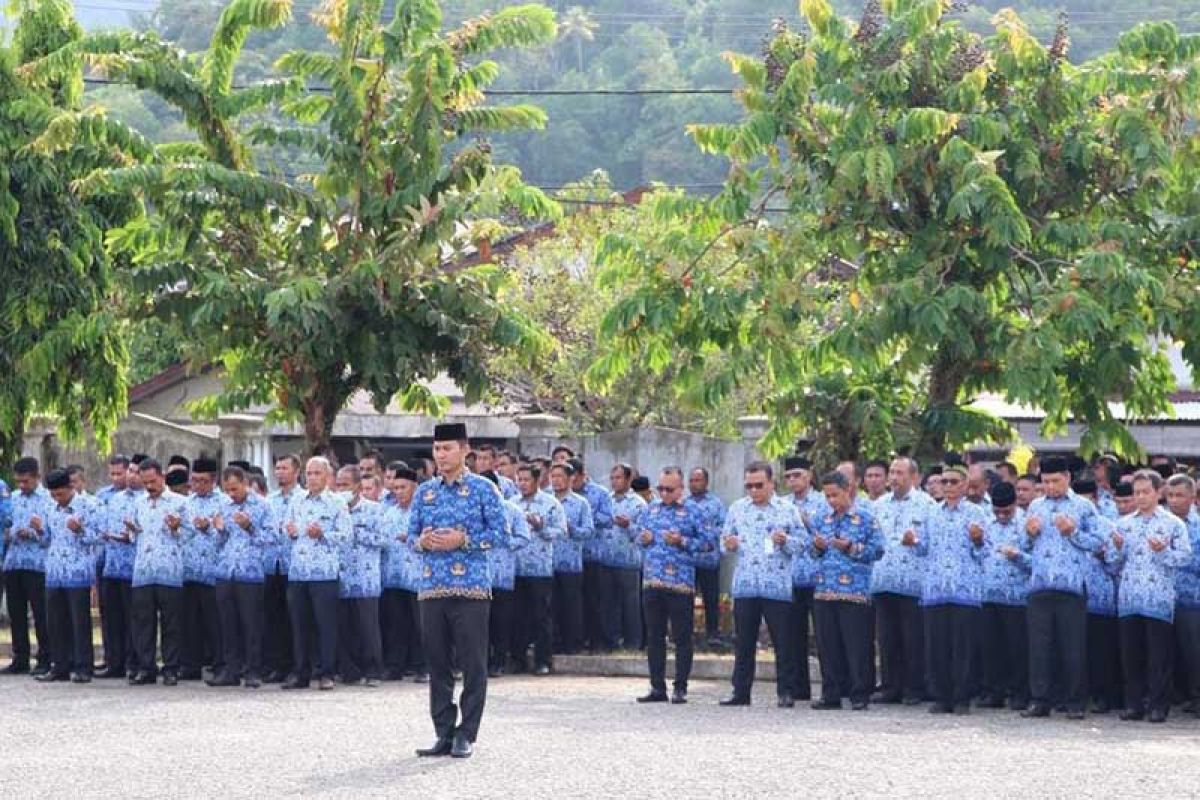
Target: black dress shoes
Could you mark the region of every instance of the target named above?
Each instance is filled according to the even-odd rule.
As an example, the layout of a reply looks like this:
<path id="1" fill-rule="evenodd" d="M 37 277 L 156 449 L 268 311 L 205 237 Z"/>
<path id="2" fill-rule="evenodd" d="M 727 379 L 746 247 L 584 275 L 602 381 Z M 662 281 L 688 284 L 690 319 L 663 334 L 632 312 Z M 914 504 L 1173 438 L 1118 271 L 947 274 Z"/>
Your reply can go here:
<path id="1" fill-rule="evenodd" d="M 736 695 L 731 695 L 731 696 L 724 698 L 719 701 L 719 705 L 728 707 L 735 706 L 751 706 L 751 699 L 748 697 L 743 697 Z"/>
<path id="2" fill-rule="evenodd" d="M 1167 719 L 1167 713 L 1164 709 L 1158 708 L 1150 711 L 1147 718 L 1148 722 L 1158 724 L 1165 723 Z"/>
<path id="3" fill-rule="evenodd" d="M 177 685 L 179 680 L 178 676 L 174 673 L 164 673 L 162 679 L 163 686 L 169 687 L 173 687 Z"/>
<path id="4" fill-rule="evenodd" d="M 1145 717 L 1145 712 L 1139 709 L 1128 709 L 1120 713 L 1119 718 L 1123 721 L 1142 721 Z"/>
<path id="5" fill-rule="evenodd" d="M 26 674 L 30 672 L 30 666 L 28 662 L 14 661 L 0 671 L 0 674 L 12 675 L 21 674 Z"/>
<path id="6" fill-rule="evenodd" d="M 43 683 L 62 682 L 66 682 L 70 680 L 70 673 L 49 671 L 35 676 L 34 680 Z"/>
<path id="7" fill-rule="evenodd" d="M 71 682 L 78 684 L 84 684 L 92 682 L 92 675 L 85 672 L 76 672 L 71 674 L 70 678 Z"/>
<path id="8" fill-rule="evenodd" d="M 211 687 L 233 687 L 241 685 L 241 681 L 236 677 L 227 673 L 222 673 L 204 682 Z"/>
<path id="9" fill-rule="evenodd" d="M 686 692 L 679 690 L 675 690 L 670 697 L 670 704 L 687 704 L 687 696 Z"/>
<path id="10" fill-rule="evenodd" d="M 430 747 L 415 750 L 418 757 L 436 757 L 449 756 L 452 751 L 454 743 L 451 737 L 440 738 Z"/>
<path id="11" fill-rule="evenodd" d="M 281 689 L 286 690 L 290 690 L 307 689 L 309 686 L 309 681 L 305 680 L 301 680 L 294 676 L 291 676 L 281 684 Z"/>
<path id="12" fill-rule="evenodd" d="M 796 705 L 794 700 L 789 694 L 783 694 L 778 696 L 777 701 L 777 707 L 782 708 L 792 708 Z"/>
<path id="13" fill-rule="evenodd" d="M 156 679 L 155 676 L 148 672 L 139 672 L 133 675 L 130 675 L 128 681 L 130 685 L 152 685 L 156 683 Z"/>
<path id="14" fill-rule="evenodd" d="M 842 705 L 840 700 L 829 700 L 819 699 L 819 700 L 812 702 L 810 707 L 814 710 L 821 711 L 841 710 Z"/>
<path id="15" fill-rule="evenodd" d="M 451 757 L 460 759 L 472 757 L 473 752 L 473 743 L 467 738 L 465 734 L 460 731 L 455 733 L 450 753 Z"/>
<path id="16" fill-rule="evenodd" d="M 122 669 L 111 667 L 106 667 L 94 673 L 94 677 L 98 679 L 113 679 L 126 677 L 126 672 Z"/>
<path id="17" fill-rule="evenodd" d="M 1042 718 L 1050 716 L 1050 708 L 1043 704 L 1035 704 L 1020 712 L 1020 716 L 1024 718 Z"/>
<path id="18" fill-rule="evenodd" d="M 664 692 L 651 691 L 651 692 L 636 699 L 637 703 L 664 703 L 668 702 L 668 695 Z"/>

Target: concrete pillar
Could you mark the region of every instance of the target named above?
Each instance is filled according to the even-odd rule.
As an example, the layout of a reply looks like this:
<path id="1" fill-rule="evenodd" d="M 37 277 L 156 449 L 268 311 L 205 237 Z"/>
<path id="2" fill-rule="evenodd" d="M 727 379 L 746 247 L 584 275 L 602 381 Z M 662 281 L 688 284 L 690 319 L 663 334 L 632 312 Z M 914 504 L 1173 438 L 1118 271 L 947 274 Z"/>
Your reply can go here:
<path id="1" fill-rule="evenodd" d="M 743 464 L 748 464 L 753 461 L 765 458 L 758 447 L 758 443 L 765 434 L 769 426 L 769 419 L 765 416 L 743 416 L 736 420 L 741 436 L 743 448 Z"/>
<path id="2" fill-rule="evenodd" d="M 516 417 L 515 421 L 519 430 L 518 440 L 521 452 L 528 456 L 548 456 L 554 445 L 562 441 L 560 433 L 565 422 L 563 418 L 549 414 L 529 414 Z M 575 446 L 568 442 L 568 446 Z"/>

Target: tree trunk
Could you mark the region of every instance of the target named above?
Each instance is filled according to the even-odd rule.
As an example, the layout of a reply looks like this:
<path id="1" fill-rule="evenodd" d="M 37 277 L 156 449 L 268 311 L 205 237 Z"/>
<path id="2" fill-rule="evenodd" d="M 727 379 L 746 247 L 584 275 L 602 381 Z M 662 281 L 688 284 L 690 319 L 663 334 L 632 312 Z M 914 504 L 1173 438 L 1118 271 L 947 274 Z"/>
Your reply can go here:
<path id="1" fill-rule="evenodd" d="M 331 453 L 332 428 L 342 404 L 332 399 L 327 391 L 314 391 L 304 399 L 304 426 L 306 451 L 309 456 L 320 455 L 327 455 Z"/>
<path id="2" fill-rule="evenodd" d="M 957 406 L 960 389 L 966 377 L 968 365 L 952 359 L 940 352 L 934 362 L 931 369 L 926 410 L 931 411 L 953 408 Z M 946 431 L 942 428 L 931 428 L 922 423 L 918 436 L 915 455 L 923 463 L 933 463 L 944 458 L 946 450 Z"/>

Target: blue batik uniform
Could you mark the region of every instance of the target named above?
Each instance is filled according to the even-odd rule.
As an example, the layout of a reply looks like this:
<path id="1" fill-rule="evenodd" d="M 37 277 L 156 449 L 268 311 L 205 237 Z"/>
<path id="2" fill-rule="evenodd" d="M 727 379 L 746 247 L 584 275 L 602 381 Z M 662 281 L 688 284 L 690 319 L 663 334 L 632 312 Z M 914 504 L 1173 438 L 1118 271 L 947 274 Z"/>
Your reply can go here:
<path id="1" fill-rule="evenodd" d="M 1185 524 L 1169 511 L 1159 507 L 1150 515 L 1134 513 L 1119 519 L 1115 527 L 1124 537 L 1124 546 L 1118 549 L 1112 542 L 1105 549 L 1107 559 L 1119 569 L 1118 600 L 1119 617 L 1140 616 L 1169 623 L 1173 622 L 1176 600 L 1175 573 L 1178 568 L 1189 563 L 1194 555 Z M 1167 542 L 1167 547 L 1160 552 L 1153 552 L 1148 542 L 1153 538 Z"/>
<path id="2" fill-rule="evenodd" d="M 10 527 L 12 516 L 12 503 L 10 490 L 6 482 L 0 479 L 0 534 L 3 534 Z"/>
<path id="3" fill-rule="evenodd" d="M 883 552 L 882 534 L 874 517 L 859 505 L 840 515 L 831 510 L 826 514 L 811 520 L 812 535 L 826 538 L 827 548 L 819 553 L 813 544 L 809 548 L 816 561 L 814 599 L 863 603 L 869 603 L 870 578 L 873 563 L 881 557 Z M 852 545 L 846 554 L 832 546 L 834 538 L 848 539 Z"/>
<path id="4" fill-rule="evenodd" d="M 31 493 L 19 491 L 11 495 L 11 525 L 9 531 L 8 543 L 4 559 L 4 571 L 21 571 L 45 572 L 45 556 L 49 541 L 43 524 L 41 533 L 34 531 L 30 520 L 36 516 L 44 522 L 53 503 L 48 491 L 38 485 Z M 28 535 L 22 536 L 22 531 Z"/>
<path id="5" fill-rule="evenodd" d="M 582 545 L 595 534 L 590 504 L 585 498 L 573 492 L 568 492 L 563 498 L 556 498 L 562 506 L 567 526 L 567 535 L 554 541 L 554 573 L 577 574 L 583 571 Z"/>
<path id="6" fill-rule="evenodd" d="M 184 565 L 186 541 L 196 533 L 186 518 L 187 499 L 168 490 L 164 490 L 157 498 L 145 493 L 138 498 L 135 508 L 135 535 L 136 551 L 132 584 L 134 588 L 153 585 L 181 588 L 184 581 Z M 173 514 L 181 518 L 181 523 L 175 531 L 171 531 L 166 522 L 166 517 Z"/>
<path id="7" fill-rule="evenodd" d="M 793 579 L 792 558 L 808 546 L 808 535 L 796 506 L 787 500 L 773 495 L 764 505 L 757 505 L 748 496 L 735 501 L 728 509 L 720 536 L 721 553 L 726 553 L 725 538 L 732 535 L 738 538 L 732 585 L 732 596 L 736 599 L 759 598 L 790 603 L 792 599 Z M 783 546 L 773 542 L 773 533 L 780 530 L 788 536 Z"/>
<path id="8" fill-rule="evenodd" d="M 684 505 L 690 509 L 701 528 L 706 542 L 712 549 L 704 550 L 696 555 L 695 563 L 696 569 L 714 570 L 719 567 L 721 555 L 720 545 L 718 540 L 720 532 L 723 528 L 726 511 L 723 502 L 710 491 L 700 495 L 693 494 L 684 500 Z"/>
<path id="9" fill-rule="evenodd" d="M 506 500 L 514 500 L 520 497 L 520 492 L 518 487 L 513 480 L 497 472 L 496 476 L 498 480 L 499 486 L 502 496 Z"/>
<path id="10" fill-rule="evenodd" d="M 1096 505 L 1099 512 L 1102 517 L 1114 522 L 1121 516 L 1112 493 L 1102 488 L 1097 490 L 1096 501 Z"/>
<path id="11" fill-rule="evenodd" d="M 926 530 L 918 538 L 912 549 L 924 562 L 921 601 L 923 606 L 953 605 L 979 608 L 983 601 L 983 574 L 982 563 L 989 551 L 990 543 L 987 539 L 986 528 L 988 513 L 981 506 L 962 499 L 954 507 L 945 502 L 929 515 Z M 982 541 L 977 545 L 969 538 L 970 525 L 978 525 L 984 532 Z"/>
<path id="12" fill-rule="evenodd" d="M 1200 516 L 1194 508 L 1189 511 L 1186 523 L 1189 541 L 1192 546 L 1192 554 L 1190 559 L 1187 563 L 1177 567 L 1175 573 L 1175 580 L 1177 600 L 1177 605 L 1186 609 L 1200 609 Z"/>
<path id="13" fill-rule="evenodd" d="M 90 589 L 95 577 L 95 544 L 100 541 L 103 518 L 102 506 L 93 499 L 77 493 L 65 507 L 54 502 L 46 520 L 46 530 L 49 540 L 45 563 L 45 585 L 47 589 Z M 82 524 L 82 530 L 77 533 L 68 527 L 70 519 L 74 517 Z"/>
<path id="14" fill-rule="evenodd" d="M 220 511 L 225 495 L 215 489 L 204 495 L 193 493 L 188 496 L 188 507 L 186 523 L 194 526 L 197 534 L 189 539 L 185 547 L 184 570 L 184 583 L 194 583 L 213 586 L 216 580 L 216 533 L 211 523 L 212 518 Z M 202 531 L 192 523 L 197 517 L 209 520 L 208 528 Z"/>
<path id="15" fill-rule="evenodd" d="M 582 559 L 585 562 L 599 563 L 603 560 L 604 550 L 609 543 L 613 526 L 613 513 L 610 493 L 599 485 L 589 479 L 584 484 L 578 493 L 586 499 L 592 514 L 593 534 L 583 542 Z"/>
<path id="16" fill-rule="evenodd" d="M 611 494 L 613 517 L 624 516 L 629 519 L 629 527 L 622 528 L 614 522 L 607 545 L 604 551 L 604 565 L 611 568 L 626 569 L 641 569 L 642 550 L 636 542 L 639 531 L 639 520 L 646 507 L 646 502 L 631 490 L 620 495 Z"/>
<path id="17" fill-rule="evenodd" d="M 136 522 L 138 500 L 146 496 L 145 490 L 124 489 L 111 495 L 106 504 L 104 530 L 107 535 L 104 542 L 105 554 L 102 576 L 110 579 L 131 581 L 133 577 L 136 549 L 135 543 L 129 539 L 130 533 L 125 524 L 126 520 Z"/>
<path id="18" fill-rule="evenodd" d="M 516 553 L 529 544 L 531 533 L 522 507 L 515 502 L 506 500 L 503 504 L 508 525 L 507 541 L 487 551 L 491 586 L 493 590 L 513 590 L 515 586 L 516 564 Z"/>
<path id="19" fill-rule="evenodd" d="M 1114 528 L 1113 522 L 1101 515 L 1096 521 L 1096 530 L 1103 544 L 1087 558 L 1087 567 L 1084 579 L 1088 614 L 1107 617 L 1117 617 L 1116 579 L 1117 571 L 1114 565 L 1108 562 L 1105 551 L 1111 546 L 1110 538 Z"/>
<path id="20" fill-rule="evenodd" d="M 831 513 L 831 508 L 822 493 L 810 488 L 803 497 L 793 494 L 788 498 L 796 507 L 807 530 L 811 536 L 814 521 Z M 818 565 L 810 547 L 807 546 L 793 557 L 793 586 L 798 589 L 812 589 L 815 585 Z"/>
<path id="21" fill-rule="evenodd" d="M 264 582 L 263 550 L 274 546 L 281 533 L 269 502 L 251 491 L 243 502 L 237 503 L 225 494 L 218 510 L 223 527 L 215 531 L 216 559 L 214 574 L 216 580 L 223 581 L 259 584 Z M 249 529 L 244 528 L 234 521 L 234 514 L 245 513 L 249 518 Z"/>
<path id="22" fill-rule="evenodd" d="M 384 532 L 381 566 L 383 588 L 402 590 L 415 593 L 419 587 L 421 568 L 421 555 L 414 550 L 409 541 L 408 525 L 411 505 L 406 508 L 394 503 L 384 506 L 382 521 Z"/>
<path id="23" fill-rule="evenodd" d="M 556 542 L 566 537 L 567 533 L 565 513 L 561 505 L 554 496 L 545 492 L 539 491 L 531 498 L 522 497 L 515 502 L 525 515 L 534 514 L 541 518 L 542 524 L 541 529 L 534 529 L 530 526 L 530 540 L 527 545 L 516 552 L 515 574 L 522 577 L 552 578 L 555 570 L 554 555 Z"/>
<path id="24" fill-rule="evenodd" d="M 484 478 L 464 472 L 457 480 L 448 482 L 441 476 L 425 482 L 418 489 L 409 517 L 409 539 L 413 547 L 418 549 L 422 557 L 422 572 L 418 595 L 421 600 L 451 597 L 486 600 L 491 598 L 491 582 L 488 564 L 487 550 L 504 543 L 507 533 L 507 519 L 501 496 L 494 484 Z M 452 551 L 420 551 L 420 535 L 426 529 L 448 528 L 462 530 L 468 534 L 462 547 Z"/>
<path id="25" fill-rule="evenodd" d="M 383 525 L 383 508 L 379 503 L 360 497 L 357 503 L 349 507 L 353 534 L 341 548 L 341 565 L 339 583 L 339 598 L 344 599 L 376 598 L 381 596 L 382 590 L 381 563 L 385 532 Z"/>
<path id="26" fill-rule="evenodd" d="M 1021 607 L 1027 605 L 1027 600 L 1031 560 L 1029 555 L 1021 549 L 1025 538 L 1025 521 L 1024 512 L 1018 509 L 1008 523 L 1001 523 L 992 515 L 986 526 L 986 536 L 991 552 L 983 561 L 983 573 L 984 587 L 983 602 L 987 604 Z M 1015 556 L 1011 559 L 1002 552 L 1007 546 L 1015 549 Z"/>
<path id="27" fill-rule="evenodd" d="M 303 488 L 297 485 L 289 492 L 285 494 L 282 490 L 276 490 L 270 493 L 267 499 L 272 511 L 272 517 L 280 528 L 280 534 L 276 539 L 276 543 L 262 549 L 264 575 L 288 575 L 290 571 L 291 554 L 294 543 L 283 528 L 290 516 L 291 506 L 306 493 Z"/>
<path id="28" fill-rule="evenodd" d="M 1035 537 L 1026 536 L 1023 549 L 1031 555 L 1031 571 L 1030 594 L 1046 591 L 1063 592 L 1083 596 L 1085 592 L 1084 577 L 1087 571 L 1089 557 L 1102 545 L 1096 530 L 1097 513 L 1093 503 L 1071 492 L 1059 498 L 1041 497 L 1032 502 L 1027 512 L 1027 519 L 1034 517 L 1041 519 L 1041 532 Z M 1070 536 L 1062 536 L 1054 522 L 1054 516 L 1061 513 L 1075 521 L 1075 528 Z"/>
<path id="29" fill-rule="evenodd" d="M 290 504 L 284 526 L 285 533 L 289 523 L 294 524 L 298 534 L 293 541 L 288 575 L 289 581 L 308 582 L 337 581 L 340 575 L 340 549 L 350 541 L 353 534 L 350 516 L 344 501 L 330 491 L 326 490 L 319 493 L 305 493 Z M 313 523 L 319 526 L 322 534 L 314 540 L 307 533 L 308 526 Z"/>
<path id="30" fill-rule="evenodd" d="M 871 594 L 887 593 L 916 598 L 922 597 L 924 565 L 914 548 L 902 546 L 901 542 L 905 531 L 912 530 L 920 540 L 928 527 L 930 516 L 937 511 L 937 506 L 914 490 L 910 490 L 902 499 L 889 492 L 875 502 L 876 518 L 884 540 L 884 554 L 872 569 Z"/>
<path id="31" fill-rule="evenodd" d="M 689 594 L 695 592 L 695 555 L 715 547 L 689 507 L 684 503 L 667 504 L 659 500 L 649 505 L 641 517 L 639 533 L 650 533 L 652 537 L 650 544 L 642 543 L 640 535 L 638 541 L 643 550 L 643 589 L 656 589 Z M 682 535 L 681 545 L 668 545 L 664 535 L 673 531 Z"/>

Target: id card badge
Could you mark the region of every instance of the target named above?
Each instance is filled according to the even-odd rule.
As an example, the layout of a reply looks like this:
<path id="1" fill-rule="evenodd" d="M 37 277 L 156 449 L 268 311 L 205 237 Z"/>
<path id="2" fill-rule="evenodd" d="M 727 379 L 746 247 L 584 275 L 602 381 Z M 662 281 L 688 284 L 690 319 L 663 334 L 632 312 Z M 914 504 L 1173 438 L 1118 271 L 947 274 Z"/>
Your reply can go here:
<path id="1" fill-rule="evenodd" d="M 767 555 L 772 555 L 775 551 L 775 544 L 770 534 L 763 540 L 763 552 Z"/>

